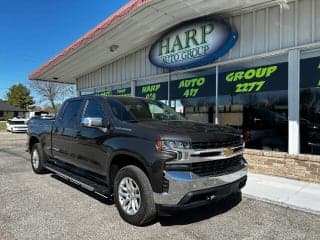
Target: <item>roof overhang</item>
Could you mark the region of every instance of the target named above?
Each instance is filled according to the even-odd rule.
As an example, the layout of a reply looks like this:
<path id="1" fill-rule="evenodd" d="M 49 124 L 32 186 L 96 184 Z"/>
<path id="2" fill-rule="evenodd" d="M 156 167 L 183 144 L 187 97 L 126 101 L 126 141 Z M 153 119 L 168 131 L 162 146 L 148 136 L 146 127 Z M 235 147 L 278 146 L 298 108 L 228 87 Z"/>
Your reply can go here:
<path id="1" fill-rule="evenodd" d="M 154 40 L 164 31 L 177 24 L 187 20 L 207 15 L 227 13 L 261 4 L 269 4 L 275 2 L 279 2 L 279 0 L 228 0 L 226 5 L 226 0 L 132 0 L 116 12 L 83 36 L 78 40 L 66 48 L 53 58 L 29 75 L 29 80 L 56 81 L 66 83 L 75 83 L 76 78 L 101 66 L 126 55 L 144 46 Z M 110 47 L 114 45 L 120 46 L 114 51 L 110 51 Z"/>

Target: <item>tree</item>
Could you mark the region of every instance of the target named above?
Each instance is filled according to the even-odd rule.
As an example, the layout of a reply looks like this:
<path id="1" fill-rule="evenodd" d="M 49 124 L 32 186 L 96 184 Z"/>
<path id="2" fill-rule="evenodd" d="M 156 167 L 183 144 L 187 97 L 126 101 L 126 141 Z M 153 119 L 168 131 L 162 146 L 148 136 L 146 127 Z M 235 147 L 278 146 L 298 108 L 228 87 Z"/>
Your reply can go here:
<path id="1" fill-rule="evenodd" d="M 56 105 L 55 103 L 56 109 L 53 109 L 51 104 L 45 104 L 42 108 L 42 110 L 47 112 L 51 113 L 59 111 L 60 107 L 61 109 L 62 103 L 57 103 Z"/>
<path id="2" fill-rule="evenodd" d="M 30 90 L 25 86 L 22 84 L 18 84 L 10 87 L 10 88 L 6 95 L 7 100 L 8 104 L 27 110 L 29 106 L 30 105 L 31 105 L 34 103 L 33 98 L 30 94 Z"/>
<path id="3" fill-rule="evenodd" d="M 52 108 L 55 113 L 57 112 L 57 103 L 58 101 L 62 101 L 66 98 L 75 95 L 75 90 L 74 85 L 54 82 L 36 80 L 32 80 L 30 84 L 32 89 L 43 98 L 41 99 L 47 102 L 48 100 Z"/>

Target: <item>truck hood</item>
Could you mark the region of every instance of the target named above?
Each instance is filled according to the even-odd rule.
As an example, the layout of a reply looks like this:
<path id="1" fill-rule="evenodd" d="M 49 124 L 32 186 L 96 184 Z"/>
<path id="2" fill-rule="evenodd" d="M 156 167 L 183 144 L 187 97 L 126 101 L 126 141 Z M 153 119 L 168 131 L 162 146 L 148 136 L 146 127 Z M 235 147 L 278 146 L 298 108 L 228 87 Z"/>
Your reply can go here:
<path id="1" fill-rule="evenodd" d="M 221 142 L 233 140 L 240 137 L 239 132 L 233 128 L 230 127 L 207 124 L 190 121 L 141 121 L 134 123 L 144 128 L 149 128 L 150 130 L 154 130 L 158 131 L 161 137 L 164 138 L 180 140 L 186 140 L 192 142 L 209 142 L 214 141 Z"/>

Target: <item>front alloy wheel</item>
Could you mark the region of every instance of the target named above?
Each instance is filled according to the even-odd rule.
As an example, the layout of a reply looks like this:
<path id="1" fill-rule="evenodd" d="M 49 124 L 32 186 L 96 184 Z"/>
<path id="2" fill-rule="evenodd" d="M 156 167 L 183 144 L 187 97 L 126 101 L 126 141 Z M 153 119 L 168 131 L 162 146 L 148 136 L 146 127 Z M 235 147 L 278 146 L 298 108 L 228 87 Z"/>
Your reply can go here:
<path id="1" fill-rule="evenodd" d="M 141 198 L 139 186 L 137 184 L 132 178 L 128 177 L 122 179 L 119 185 L 118 192 L 119 201 L 122 208 L 128 215 L 133 215 L 137 213 L 140 208 L 141 202 Z"/>
<path id="2" fill-rule="evenodd" d="M 114 182 L 114 200 L 120 215 L 126 221 L 131 224 L 139 226 L 145 225 L 151 222 L 155 218 L 157 213 L 154 201 L 152 188 L 148 178 L 144 171 L 138 167 L 133 165 L 129 165 L 120 169 L 117 173 Z"/>

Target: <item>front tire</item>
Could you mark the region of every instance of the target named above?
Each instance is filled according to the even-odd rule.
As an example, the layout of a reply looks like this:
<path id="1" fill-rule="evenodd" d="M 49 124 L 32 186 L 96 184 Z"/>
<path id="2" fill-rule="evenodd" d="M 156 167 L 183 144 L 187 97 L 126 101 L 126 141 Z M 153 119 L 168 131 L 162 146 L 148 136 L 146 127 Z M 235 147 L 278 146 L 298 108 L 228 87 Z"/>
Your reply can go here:
<path id="1" fill-rule="evenodd" d="M 45 156 L 40 144 L 41 143 L 37 143 L 33 145 L 31 152 L 31 163 L 33 171 L 38 174 L 46 173 L 47 171 L 45 168 Z"/>
<path id="2" fill-rule="evenodd" d="M 139 168 L 133 165 L 129 165 L 119 170 L 115 178 L 114 185 L 114 200 L 120 215 L 127 222 L 134 225 L 138 226 L 142 226 L 147 224 L 151 222 L 156 217 L 157 213 L 155 205 L 153 196 L 153 192 L 149 180 L 144 172 Z"/>

